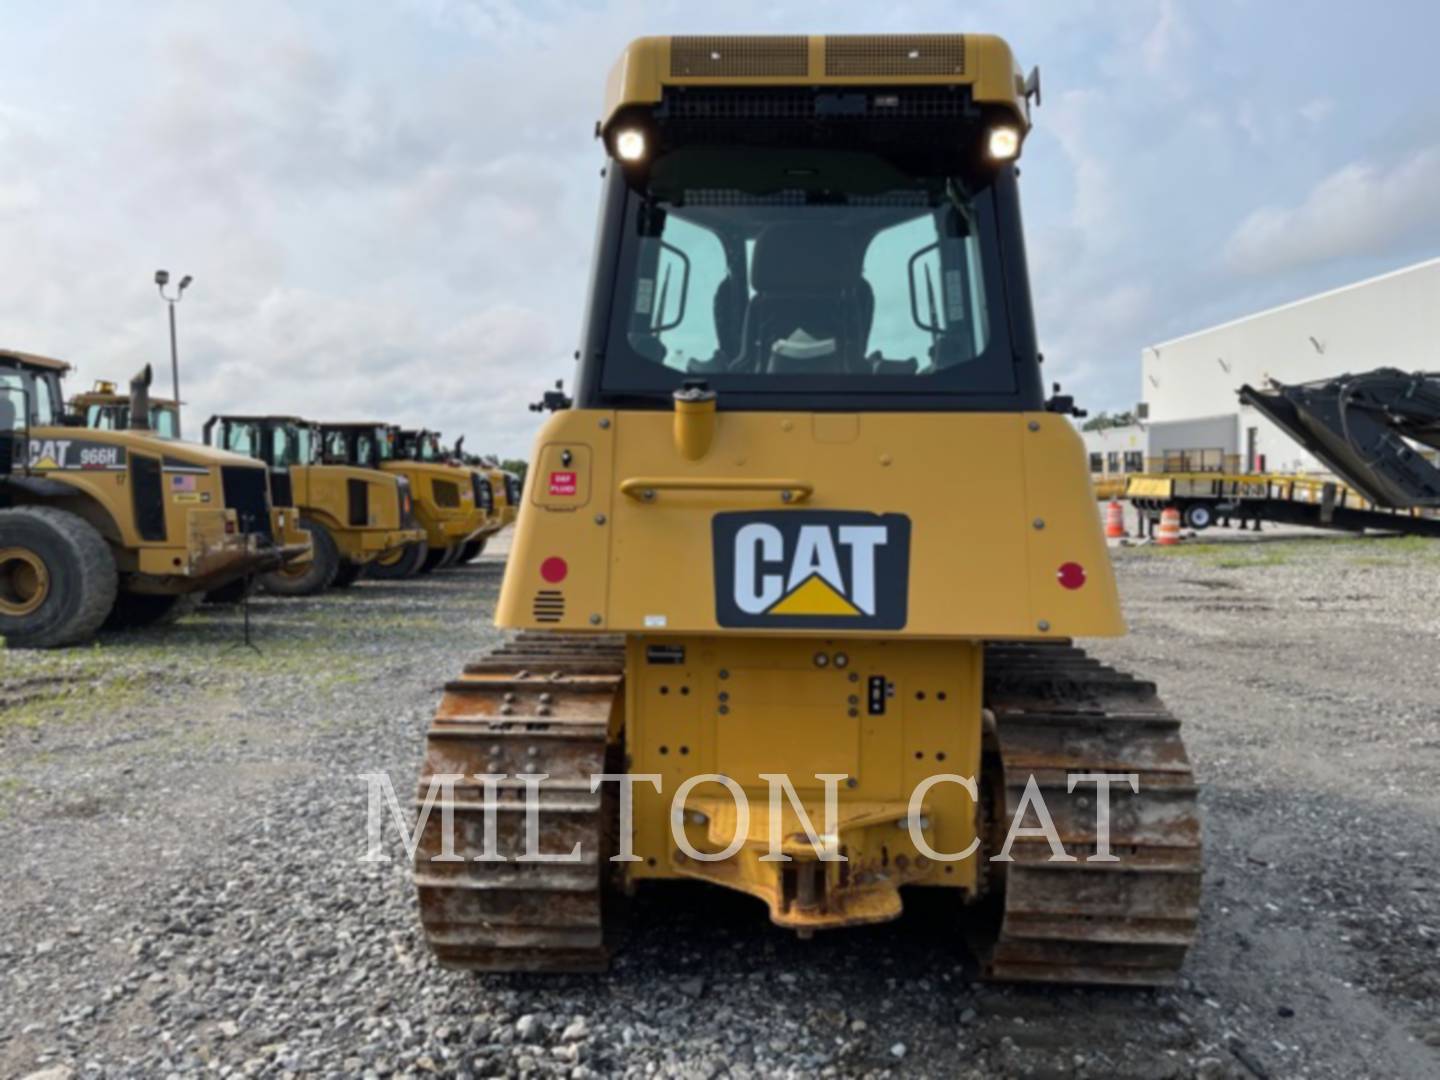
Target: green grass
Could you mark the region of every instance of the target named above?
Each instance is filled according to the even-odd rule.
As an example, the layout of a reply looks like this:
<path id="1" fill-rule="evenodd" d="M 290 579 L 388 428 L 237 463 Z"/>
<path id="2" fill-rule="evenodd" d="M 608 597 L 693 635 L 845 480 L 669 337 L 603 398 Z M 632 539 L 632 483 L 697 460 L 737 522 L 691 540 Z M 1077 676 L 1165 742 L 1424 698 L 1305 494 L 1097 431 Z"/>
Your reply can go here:
<path id="1" fill-rule="evenodd" d="M 1354 565 L 1385 566 L 1413 560 L 1440 561 L 1440 540 L 1418 536 L 1387 537 L 1381 536 L 1334 536 L 1300 540 L 1211 542 L 1188 541 L 1174 546 L 1145 545 L 1127 550 L 1144 557 L 1189 559 L 1219 569 L 1239 569 L 1287 565 L 1300 559 L 1338 555 Z"/>

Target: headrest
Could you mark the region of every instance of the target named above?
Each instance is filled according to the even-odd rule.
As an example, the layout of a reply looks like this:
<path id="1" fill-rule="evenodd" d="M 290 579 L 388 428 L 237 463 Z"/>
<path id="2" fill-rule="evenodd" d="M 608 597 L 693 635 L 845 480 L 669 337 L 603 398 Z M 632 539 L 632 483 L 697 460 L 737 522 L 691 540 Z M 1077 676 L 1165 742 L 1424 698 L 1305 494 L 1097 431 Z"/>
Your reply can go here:
<path id="1" fill-rule="evenodd" d="M 757 237 L 751 265 L 752 286 L 757 292 L 814 291 L 831 291 L 854 286 L 860 275 L 859 260 L 850 236 L 832 225 L 794 222 L 770 225 Z"/>

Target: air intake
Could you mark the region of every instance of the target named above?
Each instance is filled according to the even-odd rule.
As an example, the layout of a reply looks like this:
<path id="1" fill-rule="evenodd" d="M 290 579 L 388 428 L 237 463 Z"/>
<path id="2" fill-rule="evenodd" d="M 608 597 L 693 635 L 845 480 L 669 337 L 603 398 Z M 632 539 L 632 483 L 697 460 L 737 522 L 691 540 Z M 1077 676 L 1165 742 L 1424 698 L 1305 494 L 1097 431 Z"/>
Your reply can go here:
<path id="1" fill-rule="evenodd" d="M 670 73 L 672 77 L 806 77 L 809 73 L 808 38 L 802 35 L 786 36 L 679 36 L 671 38 L 670 57 Z"/>
<path id="2" fill-rule="evenodd" d="M 931 76 L 963 75 L 965 71 L 965 40 L 963 35 L 831 35 L 825 39 L 825 74 L 832 77 Z"/>

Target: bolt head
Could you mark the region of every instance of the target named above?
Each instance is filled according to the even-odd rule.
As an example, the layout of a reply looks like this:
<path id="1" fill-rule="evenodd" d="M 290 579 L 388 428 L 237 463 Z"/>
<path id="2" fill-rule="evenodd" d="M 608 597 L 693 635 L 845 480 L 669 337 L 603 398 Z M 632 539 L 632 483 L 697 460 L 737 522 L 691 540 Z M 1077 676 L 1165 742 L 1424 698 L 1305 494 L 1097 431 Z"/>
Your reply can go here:
<path id="1" fill-rule="evenodd" d="M 602 617 L 599 613 L 590 614 L 589 621 L 592 625 L 599 625 L 602 621 Z"/>

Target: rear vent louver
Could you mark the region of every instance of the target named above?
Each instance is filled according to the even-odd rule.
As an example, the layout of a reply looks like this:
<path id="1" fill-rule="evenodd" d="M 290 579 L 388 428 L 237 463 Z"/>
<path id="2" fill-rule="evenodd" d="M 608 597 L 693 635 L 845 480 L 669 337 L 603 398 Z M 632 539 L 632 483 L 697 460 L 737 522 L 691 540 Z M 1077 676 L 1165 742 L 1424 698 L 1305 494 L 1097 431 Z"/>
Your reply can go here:
<path id="1" fill-rule="evenodd" d="M 539 623 L 557 623 L 563 620 L 565 612 L 565 604 L 564 595 L 561 590 L 538 590 L 535 596 L 533 604 L 533 616 L 535 621 Z"/>
<path id="2" fill-rule="evenodd" d="M 808 75 L 808 39 L 802 35 L 787 36 L 676 36 L 671 39 L 670 73 L 672 77 L 804 77 Z"/>
<path id="3" fill-rule="evenodd" d="M 825 75 L 835 77 L 900 76 L 940 76 L 965 74 L 965 51 L 963 35 L 858 35 L 854 36 L 828 36 L 825 43 Z"/>

